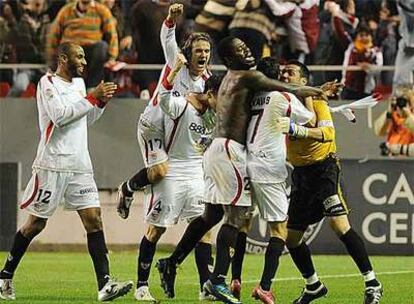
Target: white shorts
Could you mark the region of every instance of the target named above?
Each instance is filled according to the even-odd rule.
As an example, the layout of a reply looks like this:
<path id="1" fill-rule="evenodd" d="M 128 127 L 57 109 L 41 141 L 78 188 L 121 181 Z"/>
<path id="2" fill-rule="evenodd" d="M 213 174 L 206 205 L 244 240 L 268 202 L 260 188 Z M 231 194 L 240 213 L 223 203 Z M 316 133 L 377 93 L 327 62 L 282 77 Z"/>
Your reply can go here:
<path id="1" fill-rule="evenodd" d="M 58 206 L 62 203 L 65 210 L 70 210 L 75 211 L 89 208 L 100 207 L 98 191 L 95 181 L 92 174 L 60 172 L 45 170 L 35 169 L 31 178 L 25 190 L 20 208 L 25 210 L 29 213 L 42 218 L 48 218 L 53 215 Z"/>
<path id="2" fill-rule="evenodd" d="M 141 151 L 145 167 L 148 168 L 164 162 L 168 160 L 168 155 L 165 149 L 164 139 L 164 135 L 160 131 L 156 130 L 149 125 L 144 121 L 141 118 L 138 123 L 137 136 L 138 141 Z"/>
<path id="3" fill-rule="evenodd" d="M 189 180 L 177 180 L 169 177 L 165 177 L 161 181 L 146 188 L 144 197 L 145 213 L 145 220 L 146 222 L 155 226 L 166 227 L 170 227 L 178 223 L 178 220 L 186 220 L 190 221 L 194 218 L 203 214 L 204 210 L 204 204 L 202 200 L 204 189 L 204 182 L 202 178 L 200 178 Z"/>
<path id="4" fill-rule="evenodd" d="M 215 138 L 210 146 L 204 155 L 203 163 L 206 187 L 204 197 L 205 202 L 216 204 L 242 206 L 251 206 L 251 195 L 249 181 L 246 170 L 246 150 L 244 146 L 232 140 L 224 138 Z"/>
<path id="5" fill-rule="evenodd" d="M 287 215 L 289 203 L 287 197 L 286 187 L 285 182 L 277 183 L 262 183 L 251 181 L 252 193 L 252 197 L 253 201 L 258 207 L 262 218 L 269 222 L 279 222 L 287 220 Z"/>

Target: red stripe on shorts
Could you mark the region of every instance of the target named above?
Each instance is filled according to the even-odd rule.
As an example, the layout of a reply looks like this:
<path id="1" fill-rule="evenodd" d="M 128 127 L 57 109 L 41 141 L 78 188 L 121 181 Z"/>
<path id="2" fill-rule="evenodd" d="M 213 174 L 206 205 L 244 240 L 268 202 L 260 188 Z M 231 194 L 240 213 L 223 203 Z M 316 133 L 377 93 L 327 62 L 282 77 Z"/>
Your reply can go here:
<path id="1" fill-rule="evenodd" d="M 39 181 L 37 173 L 35 176 L 35 180 L 34 189 L 30 198 L 25 202 L 20 205 L 20 209 L 24 209 L 30 205 L 33 201 L 38 190 L 39 185 Z"/>

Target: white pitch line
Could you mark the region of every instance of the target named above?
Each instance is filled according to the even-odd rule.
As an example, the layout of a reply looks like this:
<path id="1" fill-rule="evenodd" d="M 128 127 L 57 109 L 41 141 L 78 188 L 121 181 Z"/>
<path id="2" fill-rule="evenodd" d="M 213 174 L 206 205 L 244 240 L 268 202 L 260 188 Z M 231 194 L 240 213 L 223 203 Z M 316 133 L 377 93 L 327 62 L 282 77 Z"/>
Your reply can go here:
<path id="1" fill-rule="evenodd" d="M 321 279 L 340 278 L 356 277 L 360 277 L 362 275 L 359 273 L 355 273 L 351 274 L 345 274 L 329 275 L 317 276 Z M 375 272 L 376 275 L 388 275 L 403 274 L 407 274 L 414 273 L 414 270 L 405 270 L 407 271 L 402 270 L 404 271 L 399 271 L 379 272 Z M 277 278 L 273 280 L 278 282 L 287 281 L 303 280 L 303 278 L 301 277 L 288 277 L 284 278 Z M 260 281 L 258 280 L 242 280 L 243 283 L 254 283 Z M 199 283 L 184 283 L 184 285 L 199 285 Z"/>

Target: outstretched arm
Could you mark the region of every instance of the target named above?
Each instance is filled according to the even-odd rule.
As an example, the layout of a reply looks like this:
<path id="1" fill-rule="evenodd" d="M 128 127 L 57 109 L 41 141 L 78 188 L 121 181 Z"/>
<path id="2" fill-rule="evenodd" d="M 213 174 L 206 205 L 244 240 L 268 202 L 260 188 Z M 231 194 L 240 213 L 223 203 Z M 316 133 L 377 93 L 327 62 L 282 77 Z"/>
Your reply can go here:
<path id="1" fill-rule="evenodd" d="M 243 83 L 250 89 L 256 91 L 286 91 L 294 94 L 298 97 L 316 96 L 325 95 L 321 89 L 307 86 L 300 86 L 283 82 L 276 80 L 268 78 L 265 75 L 258 71 L 249 71 L 244 78 L 245 82 Z"/>

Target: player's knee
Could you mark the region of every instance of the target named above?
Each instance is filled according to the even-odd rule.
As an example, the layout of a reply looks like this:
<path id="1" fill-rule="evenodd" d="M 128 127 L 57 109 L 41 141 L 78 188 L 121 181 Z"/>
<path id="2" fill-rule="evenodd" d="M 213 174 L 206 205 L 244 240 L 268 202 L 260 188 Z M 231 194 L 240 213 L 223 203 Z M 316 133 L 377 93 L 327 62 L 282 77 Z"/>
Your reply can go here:
<path id="1" fill-rule="evenodd" d="M 344 234 L 351 228 L 347 215 L 342 215 L 340 216 L 335 216 L 329 217 L 329 223 L 331 228 L 335 233 L 338 237 L 343 235 Z"/>
<path id="2" fill-rule="evenodd" d="M 276 237 L 278 238 L 286 241 L 288 233 L 287 226 L 287 221 L 283 221 L 285 222 L 273 222 L 269 223 L 270 232 L 270 236 L 272 237 Z"/>
<path id="3" fill-rule="evenodd" d="M 91 233 L 103 230 L 103 226 L 101 214 L 99 210 L 99 209 L 95 212 L 89 212 L 82 215 L 82 221 L 84 225 L 84 227 L 87 233 Z"/>
<path id="4" fill-rule="evenodd" d="M 205 210 L 202 216 L 202 218 L 204 222 L 208 227 L 212 227 L 219 223 L 223 217 L 224 212 L 222 207 L 223 206 L 219 205 L 206 204 Z"/>
<path id="5" fill-rule="evenodd" d="M 286 244 L 288 248 L 295 248 L 299 246 L 301 244 L 304 232 L 302 231 L 295 230 L 291 229 L 288 229 L 288 232 L 286 240 Z"/>
<path id="6" fill-rule="evenodd" d="M 151 183 L 156 183 L 163 179 L 166 175 L 168 171 L 168 162 L 164 162 L 160 164 L 158 164 L 156 165 L 147 169 L 148 171 L 148 179 L 150 182 Z"/>
<path id="7" fill-rule="evenodd" d="M 167 230 L 165 229 L 167 228 L 151 225 L 150 224 L 145 235 L 148 240 L 153 243 L 157 243 L 160 238 L 164 232 Z"/>
<path id="8" fill-rule="evenodd" d="M 225 215 L 224 218 L 224 224 L 227 224 L 236 228 L 239 230 L 243 227 L 250 218 L 250 214 L 249 209 L 248 207 L 242 207 L 224 206 Z"/>
<path id="9" fill-rule="evenodd" d="M 26 223 L 21 227 L 20 231 L 25 237 L 30 239 L 34 237 L 40 233 L 45 227 L 47 222 L 47 219 L 33 216 L 30 216 Z"/>

